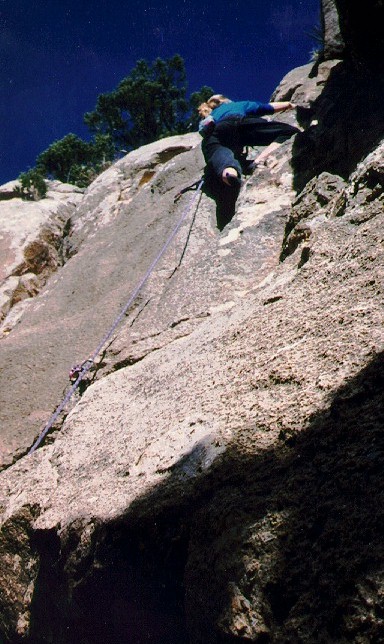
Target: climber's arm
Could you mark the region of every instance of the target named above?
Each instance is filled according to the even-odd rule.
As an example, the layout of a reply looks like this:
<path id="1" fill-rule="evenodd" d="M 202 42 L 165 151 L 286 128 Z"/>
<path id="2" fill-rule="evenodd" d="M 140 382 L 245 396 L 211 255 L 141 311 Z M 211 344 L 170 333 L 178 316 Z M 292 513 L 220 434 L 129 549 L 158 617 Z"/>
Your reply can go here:
<path id="1" fill-rule="evenodd" d="M 293 103 L 288 101 L 284 101 L 280 102 L 271 102 L 270 104 L 273 108 L 275 113 L 297 108 L 296 107 L 296 104 Z"/>
<path id="2" fill-rule="evenodd" d="M 268 156 L 281 145 L 279 142 L 273 141 L 270 145 L 266 147 L 260 155 L 254 161 L 255 165 L 262 165 L 265 161 Z"/>

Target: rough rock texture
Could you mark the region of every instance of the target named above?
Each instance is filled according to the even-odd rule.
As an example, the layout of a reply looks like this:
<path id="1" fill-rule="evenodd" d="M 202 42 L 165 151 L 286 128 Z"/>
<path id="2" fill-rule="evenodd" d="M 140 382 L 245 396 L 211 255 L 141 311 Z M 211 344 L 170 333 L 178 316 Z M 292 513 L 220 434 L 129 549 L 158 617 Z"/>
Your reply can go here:
<path id="1" fill-rule="evenodd" d="M 11 317 L 0 328 L 2 334 L 7 333 L 21 314 L 29 298 L 33 297 L 41 290 L 48 278 L 63 262 L 62 252 L 67 223 L 76 206 L 82 198 L 82 190 L 73 186 L 50 181 L 46 199 L 36 202 L 28 202 L 13 197 L 13 189 L 17 182 L 10 182 L 0 188 L 0 250 L 2 261 L 0 268 L 0 322 L 8 315 L 11 309 L 15 307 Z"/>
<path id="2" fill-rule="evenodd" d="M 326 113 L 337 102 L 345 121 L 350 114 L 343 96 L 348 68 L 343 61 L 327 61 L 326 67 L 303 68 L 284 79 L 277 93 L 306 97 L 298 113 L 306 130 L 280 148 L 267 165 L 243 185 L 233 219 L 220 231 L 216 224 L 216 205 L 208 194 L 202 194 L 197 211 L 191 210 L 179 233 L 93 370 L 89 382 L 63 423 L 33 455 L 20 458 L 60 399 L 70 365 L 89 356 L 194 195 L 187 191 L 174 203 L 175 192 L 200 178 L 203 164 L 196 134 L 166 139 L 130 154 L 97 179 L 72 214 L 63 257 L 67 260 L 0 343 L 4 401 L 1 405 L 4 472 L 0 474 L 0 637 L 11 643 L 45 644 L 106 643 L 213 644 L 244 642 L 365 644 L 384 641 L 383 511 L 384 253 L 384 147 L 382 115 L 369 142 L 340 127 L 342 116 L 325 131 Z M 354 87 L 354 105 L 363 100 L 364 81 Z M 348 148 L 348 160 L 337 156 Z M 320 132 L 325 138 L 321 157 Z"/>
<path id="3" fill-rule="evenodd" d="M 320 57 L 319 62 L 299 68 L 286 76 L 273 94 L 273 100 L 290 100 L 298 104 L 298 120 L 305 130 L 304 136 L 297 138 L 293 155 L 294 187 L 299 193 L 310 180 L 325 171 L 347 179 L 358 163 L 378 144 L 384 135 L 382 108 L 384 101 L 384 77 L 382 70 L 384 55 L 384 38 L 381 26 L 384 21 L 384 6 L 382 2 L 370 1 L 364 7 L 340 0 L 335 2 L 322 2 L 322 15 L 325 22 L 325 60 Z M 342 38 L 347 45 L 337 54 L 333 32 L 338 29 L 332 29 L 327 23 L 336 23 L 335 7 L 337 7 Z"/>
<path id="4" fill-rule="evenodd" d="M 383 451 L 380 431 L 383 333 L 383 275 L 382 194 L 368 180 L 382 165 L 384 143 L 359 166 L 347 186 L 332 176 L 322 176 L 295 201 L 293 220 L 309 219 L 312 234 L 230 309 L 204 320 L 185 338 L 175 339 L 130 367 L 122 368 L 90 387 L 72 412 L 54 443 L 23 459 L 3 474 L 2 489 L 4 554 L 1 568 L 8 600 L 3 602 L 3 621 L 7 623 L 11 642 L 15 631 L 36 641 L 74 642 L 79 633 L 86 641 L 184 641 L 186 628 L 193 643 L 265 638 L 274 641 L 345 641 L 365 632 L 368 641 L 383 638 L 381 622 L 381 575 L 377 571 L 382 555 L 380 520 L 372 509 L 380 504 Z M 183 583 L 186 588 L 186 619 L 181 608 Z M 33 621 L 29 616 L 32 598 Z"/>
<path id="5" fill-rule="evenodd" d="M 337 0 L 322 0 L 322 24 L 324 39 L 324 45 L 322 54 L 325 59 L 334 59 L 341 58 L 345 51 L 345 44 L 340 30 L 339 17 L 337 6 Z"/>
<path id="6" fill-rule="evenodd" d="M 4 465 L 29 447 L 44 421 L 61 399 L 70 368 L 91 355 L 155 256 L 184 209 L 188 208 L 192 193 L 186 192 L 175 205 L 174 198 L 179 189 L 199 179 L 203 165 L 199 135 L 194 134 L 155 143 L 132 153 L 101 176 L 87 192 L 71 220 L 72 234 L 66 239 L 72 257 L 39 297 L 31 305 L 27 316 L 2 343 L 3 383 L 1 413 L 3 429 L 2 459 Z M 277 261 L 292 194 L 289 164 L 283 157 L 278 164 L 280 175 L 272 174 L 273 180 L 260 178 L 257 192 L 248 196 L 249 182 L 239 202 L 236 221 L 220 234 L 217 228 L 213 201 L 204 195 L 193 222 L 193 211 L 165 259 L 158 266 L 146 288 L 136 301 L 118 337 L 98 367 L 105 369 L 112 362 L 108 369 L 129 364 L 176 338 L 190 333 L 193 328 L 217 311 L 230 307 L 269 272 Z M 258 244 L 254 243 L 254 229 L 258 230 Z M 192 222 L 193 234 L 188 238 Z M 31 384 L 31 372 L 36 376 Z"/>
<path id="7" fill-rule="evenodd" d="M 311 63 L 297 68 L 288 73 L 282 80 L 272 95 L 272 100 L 290 100 L 299 106 L 299 112 L 305 121 L 306 111 L 312 116 L 314 112 L 312 108 L 316 100 L 320 98 L 327 83 L 334 67 L 340 65 L 341 61 L 338 59 L 324 61 L 318 64 Z"/>
<path id="8" fill-rule="evenodd" d="M 349 61 L 327 61 L 314 66 L 307 81 L 292 94 L 291 100 L 298 102 L 298 120 L 305 130 L 302 136 L 296 139 L 293 155 L 293 167 L 295 178 L 294 187 L 299 193 L 310 180 L 324 171 L 339 175 L 346 180 L 356 166 L 373 148 L 377 146 L 384 135 L 384 131 L 381 107 L 384 99 L 384 81 L 382 75 L 377 75 L 364 66 L 357 67 Z M 279 90 L 274 94 L 277 101 L 280 97 Z M 315 85 L 315 93 L 310 91 Z M 356 90 L 351 92 L 352 85 Z"/>

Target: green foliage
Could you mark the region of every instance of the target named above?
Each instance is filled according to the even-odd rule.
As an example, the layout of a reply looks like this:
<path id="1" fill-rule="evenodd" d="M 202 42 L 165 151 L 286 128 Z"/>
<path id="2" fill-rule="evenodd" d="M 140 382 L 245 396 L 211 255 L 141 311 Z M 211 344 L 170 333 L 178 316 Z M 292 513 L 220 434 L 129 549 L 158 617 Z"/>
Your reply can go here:
<path id="1" fill-rule="evenodd" d="M 102 94 L 98 97 L 95 110 L 85 114 L 84 121 L 89 128 L 91 132 L 106 134 L 112 137 L 117 150 L 122 147 L 127 149 L 131 149 L 169 135 L 186 131 L 186 124 L 185 117 L 188 111 L 188 104 L 186 98 L 186 75 L 184 61 L 178 54 L 167 60 L 157 59 L 151 64 L 144 60 L 139 60 L 128 76 L 119 83 L 116 89 L 109 93 Z"/>
<path id="2" fill-rule="evenodd" d="M 151 64 L 144 60 L 139 60 L 128 76 L 124 78 L 112 92 L 99 95 L 94 111 L 84 114 L 84 121 L 93 136 L 89 143 L 72 133 L 54 142 L 37 157 L 35 169 L 28 172 L 35 172 L 35 183 L 38 177 L 47 177 L 74 184 L 80 187 L 86 187 L 103 171 L 123 149 L 129 150 L 173 134 L 184 133 L 191 129 L 197 129 L 198 121 L 197 106 L 214 93 L 211 87 L 203 86 L 200 91 L 192 93 L 189 102 L 186 98 L 186 75 L 184 61 L 181 56 L 175 55 L 167 60 L 157 59 Z M 23 189 L 28 194 L 27 183 Z M 31 179 L 31 186 L 36 189 Z"/>
<path id="3" fill-rule="evenodd" d="M 20 185 L 14 189 L 15 195 L 24 199 L 33 200 L 37 200 L 45 197 L 47 190 L 47 186 L 43 175 L 36 169 L 32 169 L 24 173 L 21 173 L 19 177 Z"/>
<path id="4" fill-rule="evenodd" d="M 110 135 L 97 133 L 94 137 L 92 143 L 92 161 L 96 164 L 100 164 L 104 165 L 113 160 L 115 155 L 115 149 L 112 137 Z"/>
<path id="5" fill-rule="evenodd" d="M 93 141 L 88 143 L 84 141 L 76 135 L 71 133 L 67 135 L 62 139 L 57 141 L 52 144 L 37 157 L 37 168 L 40 173 L 47 176 L 82 187 L 86 187 L 95 178 L 99 172 L 103 170 L 114 157 L 114 147 L 110 136 L 99 134 L 95 136 Z"/>
<path id="6" fill-rule="evenodd" d="M 199 91 L 192 93 L 189 100 L 190 106 L 192 109 L 196 109 L 201 103 L 205 102 L 214 94 L 214 90 L 211 87 L 203 85 Z"/>
<path id="7" fill-rule="evenodd" d="M 90 156 L 88 144 L 74 134 L 67 134 L 64 138 L 53 143 L 37 157 L 37 167 L 42 173 L 65 182 L 68 180 L 68 176 L 72 165 L 80 165 L 89 161 Z"/>

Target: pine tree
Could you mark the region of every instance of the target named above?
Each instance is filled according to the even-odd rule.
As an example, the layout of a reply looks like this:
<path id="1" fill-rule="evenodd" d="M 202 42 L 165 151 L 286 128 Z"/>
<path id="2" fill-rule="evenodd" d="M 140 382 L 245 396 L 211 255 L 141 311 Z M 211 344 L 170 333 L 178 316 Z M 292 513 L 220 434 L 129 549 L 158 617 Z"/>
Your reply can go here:
<path id="1" fill-rule="evenodd" d="M 109 135 L 113 140 L 116 148 L 132 149 L 170 135 L 187 131 L 186 116 L 188 109 L 188 103 L 186 99 L 186 75 L 184 61 L 178 54 L 167 60 L 157 59 L 151 64 L 144 60 L 139 60 L 128 76 L 121 81 L 115 90 L 109 93 L 102 94 L 98 97 L 95 110 L 85 114 L 84 121 L 92 133 L 100 133 Z"/>
<path id="2" fill-rule="evenodd" d="M 99 95 L 94 110 L 84 115 L 84 120 L 93 138 L 88 142 L 71 133 L 52 143 L 48 148 L 38 155 L 35 168 L 28 172 L 34 175 L 20 176 L 24 196 L 30 196 L 38 179 L 42 196 L 44 191 L 44 177 L 56 179 L 83 187 L 88 186 L 100 172 L 104 170 L 122 150 L 130 150 L 170 135 L 183 133 L 197 128 L 198 116 L 196 109 L 199 104 L 207 99 L 213 92 L 212 88 L 204 86 L 187 100 L 186 95 L 187 82 L 184 60 L 177 54 L 167 60 L 157 59 L 151 63 L 145 60 L 139 60 L 128 76 L 123 79 L 113 91 Z"/>

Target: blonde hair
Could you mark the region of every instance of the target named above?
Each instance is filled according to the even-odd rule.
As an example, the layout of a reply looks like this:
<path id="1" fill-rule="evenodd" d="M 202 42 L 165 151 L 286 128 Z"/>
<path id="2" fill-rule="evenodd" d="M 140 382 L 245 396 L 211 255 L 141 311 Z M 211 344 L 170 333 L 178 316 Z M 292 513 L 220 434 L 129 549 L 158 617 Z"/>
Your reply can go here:
<path id="1" fill-rule="evenodd" d="M 232 102 L 230 99 L 221 94 L 217 94 L 213 95 L 208 99 L 207 104 L 210 108 L 214 109 L 220 105 L 224 103 L 228 103 Z"/>
<path id="2" fill-rule="evenodd" d="M 212 112 L 212 108 L 208 105 L 209 104 L 205 102 L 201 104 L 200 104 L 197 109 L 198 112 L 200 117 L 205 118 Z"/>

